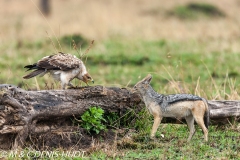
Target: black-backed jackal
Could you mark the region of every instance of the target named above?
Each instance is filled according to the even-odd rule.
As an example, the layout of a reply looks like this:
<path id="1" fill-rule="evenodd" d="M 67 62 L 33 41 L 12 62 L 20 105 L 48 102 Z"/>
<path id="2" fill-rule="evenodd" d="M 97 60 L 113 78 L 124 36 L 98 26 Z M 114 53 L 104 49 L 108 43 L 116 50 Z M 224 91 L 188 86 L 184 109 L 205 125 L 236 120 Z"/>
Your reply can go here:
<path id="1" fill-rule="evenodd" d="M 194 95 L 188 94 L 181 94 L 165 95 L 159 94 L 153 90 L 150 84 L 152 77 L 150 74 L 142 80 L 137 83 L 133 88 L 135 92 L 139 93 L 146 106 L 150 112 L 154 117 L 154 123 L 152 127 L 151 134 L 151 138 L 154 138 L 156 132 L 163 117 L 185 118 L 190 131 L 189 138 L 188 136 L 188 141 L 190 141 L 195 133 L 194 120 L 196 121 L 198 125 L 202 128 L 204 135 L 205 141 L 208 141 L 208 136 L 209 114 L 209 110 L 207 101 L 203 98 Z"/>

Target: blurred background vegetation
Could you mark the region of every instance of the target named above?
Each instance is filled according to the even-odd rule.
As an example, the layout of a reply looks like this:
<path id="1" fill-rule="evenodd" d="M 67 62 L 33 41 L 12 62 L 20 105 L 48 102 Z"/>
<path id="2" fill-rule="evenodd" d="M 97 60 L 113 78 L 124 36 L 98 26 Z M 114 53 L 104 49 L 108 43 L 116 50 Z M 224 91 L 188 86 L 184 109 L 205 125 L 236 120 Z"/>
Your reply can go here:
<path id="1" fill-rule="evenodd" d="M 39 0 L 13 0 L 9 1 L 0 1 L 0 45 L 0 83 L 7 83 L 17 85 L 26 89 L 44 89 L 59 88 L 59 84 L 54 82 L 49 76 L 39 77 L 35 79 L 25 80 L 21 77 L 25 74 L 24 66 L 35 62 L 44 56 L 62 51 L 73 54 L 80 57 L 94 39 L 94 44 L 88 53 L 83 58 L 90 73 L 95 81 L 95 85 L 126 87 L 131 87 L 138 81 L 149 73 L 153 75 L 152 85 L 157 91 L 165 94 L 178 93 L 188 93 L 197 94 L 209 99 L 238 99 L 240 72 L 239 62 L 240 58 L 240 0 L 223 0 L 199 1 L 183 0 L 175 1 L 153 0 L 104 0 L 100 1 L 94 0 L 90 1 L 84 0 L 50 1 L 50 8 L 45 15 L 40 11 Z M 78 81 L 74 80 L 74 85 L 85 85 Z M 74 48 L 73 42 L 76 44 Z"/>

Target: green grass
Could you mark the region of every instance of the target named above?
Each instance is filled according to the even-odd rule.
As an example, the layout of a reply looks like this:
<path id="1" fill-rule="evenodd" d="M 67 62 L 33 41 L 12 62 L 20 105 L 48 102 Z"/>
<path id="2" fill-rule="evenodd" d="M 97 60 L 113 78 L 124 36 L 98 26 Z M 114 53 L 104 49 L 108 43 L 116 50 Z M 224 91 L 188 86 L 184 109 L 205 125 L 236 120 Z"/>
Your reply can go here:
<path id="1" fill-rule="evenodd" d="M 209 142 L 204 142 L 203 134 L 200 128 L 196 124 L 196 132 L 191 141 L 187 143 L 187 138 L 189 134 L 186 124 L 179 125 L 173 124 L 160 124 L 159 128 L 156 134 L 156 139 L 152 141 L 149 137 L 150 130 L 152 124 L 152 120 L 146 122 L 146 120 L 141 120 L 148 124 L 144 127 L 147 127 L 131 133 L 130 139 L 124 138 L 117 141 L 116 143 L 102 147 L 96 147 L 93 151 L 87 152 L 83 150 L 76 151 L 74 150 L 65 151 L 61 149 L 57 149 L 52 151 L 40 151 L 29 148 L 17 152 L 13 151 L 8 152 L 8 160 L 9 159 L 21 159 L 23 158 L 28 159 L 36 157 L 44 159 L 107 159 L 238 159 L 240 155 L 240 134 L 237 128 L 238 124 L 230 125 L 230 124 L 222 126 L 210 126 L 209 131 Z M 7 155 L 7 153 L 0 151 L 0 155 Z M 149 119 L 149 115 L 145 116 Z M 163 138 L 161 134 L 164 134 Z"/>
<path id="2" fill-rule="evenodd" d="M 222 11 L 215 6 L 210 4 L 204 3 L 191 3 L 184 5 L 175 7 L 173 10 L 168 12 L 169 15 L 172 15 L 177 17 L 181 19 L 191 19 L 189 20 L 198 19 L 204 17 L 209 18 L 224 17 L 225 15 Z"/>
<path id="3" fill-rule="evenodd" d="M 207 48 L 209 47 L 207 43 L 192 41 L 184 42 L 161 40 L 152 41 L 136 40 L 127 41 L 123 40 L 110 40 L 102 42 L 97 42 L 89 52 L 83 59 L 86 63 L 88 70 L 94 79 L 96 84 L 99 85 L 125 87 L 132 87 L 138 81 L 149 73 L 153 75 L 152 86 L 158 91 L 165 94 L 179 92 L 178 88 L 172 87 L 171 83 L 180 81 L 185 93 L 197 93 L 210 99 L 214 98 L 221 99 L 229 99 L 229 95 L 234 91 L 238 91 L 240 74 L 239 75 L 240 66 L 238 65 L 240 58 L 240 54 L 231 51 L 231 49 L 224 51 L 208 51 Z M 34 42 L 21 42 L 21 47 L 14 44 L 2 45 L 0 48 L 3 54 L 0 59 L 0 67 L 2 68 L 0 78 L 0 83 L 9 83 L 17 85 L 23 85 L 24 88 L 38 88 L 35 79 L 25 80 L 20 77 L 26 74 L 23 66 L 32 63 L 45 56 L 59 51 L 53 47 L 49 40 Z M 41 77 L 37 77 L 36 79 L 41 89 L 45 89 L 46 83 L 49 89 L 53 84 L 55 89 L 59 88 L 59 84 L 54 82 L 48 75 Z M 63 51 L 74 54 L 78 56 L 85 51 L 86 48 L 81 48 L 81 53 L 69 47 L 62 45 Z M 74 80 L 75 85 L 83 85 L 78 80 Z"/>
<path id="4" fill-rule="evenodd" d="M 191 142 L 186 142 L 189 132 L 186 125 L 161 124 L 158 130 L 156 140 L 150 140 L 148 131 L 143 131 L 140 133 L 135 133 L 132 139 L 119 144 L 117 152 L 124 153 L 124 155 L 114 156 L 110 154 L 104 154 L 101 152 L 96 152 L 89 157 L 98 157 L 98 153 L 106 158 L 113 159 L 117 158 L 122 159 L 185 159 L 235 159 L 239 158 L 240 154 L 240 149 L 238 144 L 240 143 L 240 133 L 232 128 L 228 125 L 224 130 L 219 130 L 216 125 L 209 128 L 209 141 L 204 143 L 203 135 L 198 126 L 197 131 L 194 136 Z M 164 135 L 164 138 L 160 136 L 160 133 Z"/>

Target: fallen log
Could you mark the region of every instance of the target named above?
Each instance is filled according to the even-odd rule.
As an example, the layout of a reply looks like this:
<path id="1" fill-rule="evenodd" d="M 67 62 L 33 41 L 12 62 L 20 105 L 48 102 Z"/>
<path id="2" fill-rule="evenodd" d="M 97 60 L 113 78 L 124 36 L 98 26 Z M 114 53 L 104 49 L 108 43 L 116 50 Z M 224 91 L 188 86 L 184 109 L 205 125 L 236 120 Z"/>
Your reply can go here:
<path id="1" fill-rule="evenodd" d="M 235 100 L 227 101 L 220 100 L 217 100 L 213 101 L 208 101 L 208 103 L 211 109 L 210 110 L 210 118 L 213 119 L 221 118 L 236 117 L 240 116 L 240 101 Z"/>
<path id="2" fill-rule="evenodd" d="M 138 95 L 124 88 L 108 87 L 99 86 L 87 87 L 82 87 L 77 89 L 57 90 L 27 91 L 15 86 L 7 84 L 0 84 L 0 149 L 5 148 L 1 146 L 7 138 L 6 135 L 9 134 L 13 138 L 9 138 L 8 141 L 12 141 L 12 148 L 15 149 L 24 145 L 26 139 L 30 134 L 43 132 L 47 132 L 51 127 L 44 125 L 38 125 L 39 120 L 53 121 L 53 124 L 58 122 L 66 117 L 83 114 L 90 106 L 98 106 L 108 112 L 116 112 L 118 113 L 123 112 L 131 108 L 135 107 L 135 109 L 143 109 L 143 104 Z M 236 117 L 240 116 L 240 101 L 208 101 L 210 108 L 210 119 L 219 118 L 225 118 L 234 116 Z"/>
<path id="3" fill-rule="evenodd" d="M 75 115 L 80 115 L 86 111 L 89 107 L 94 106 L 98 106 L 108 112 L 123 112 L 123 111 L 138 105 L 141 101 L 137 95 L 132 93 L 126 89 L 123 89 L 112 87 L 107 88 L 102 86 L 87 87 L 83 87 L 78 89 L 60 90 L 27 91 L 12 85 L 4 84 L 0 86 L 1 91 L 0 102 L 0 135 L 11 133 L 11 134 L 15 133 L 16 137 L 13 143 L 13 148 L 22 147 L 28 135 L 36 130 L 36 123 L 40 120 L 52 120 L 56 117 L 62 118 Z"/>

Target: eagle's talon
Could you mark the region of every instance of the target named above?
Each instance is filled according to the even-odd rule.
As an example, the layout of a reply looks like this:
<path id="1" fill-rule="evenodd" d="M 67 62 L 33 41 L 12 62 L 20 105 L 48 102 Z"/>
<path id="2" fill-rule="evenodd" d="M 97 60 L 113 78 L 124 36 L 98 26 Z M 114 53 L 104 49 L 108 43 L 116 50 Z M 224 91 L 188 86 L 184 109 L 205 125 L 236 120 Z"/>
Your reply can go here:
<path id="1" fill-rule="evenodd" d="M 77 89 L 77 86 L 69 86 L 68 89 Z"/>

